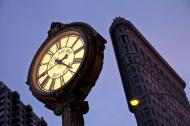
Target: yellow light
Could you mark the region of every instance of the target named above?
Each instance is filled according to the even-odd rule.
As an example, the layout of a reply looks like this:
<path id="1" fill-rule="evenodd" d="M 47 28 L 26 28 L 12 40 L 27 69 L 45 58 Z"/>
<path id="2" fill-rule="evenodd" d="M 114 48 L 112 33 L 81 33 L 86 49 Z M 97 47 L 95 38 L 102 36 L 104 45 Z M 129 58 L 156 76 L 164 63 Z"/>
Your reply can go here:
<path id="1" fill-rule="evenodd" d="M 137 99 L 132 99 L 130 102 L 131 106 L 135 106 L 139 105 L 140 101 Z"/>

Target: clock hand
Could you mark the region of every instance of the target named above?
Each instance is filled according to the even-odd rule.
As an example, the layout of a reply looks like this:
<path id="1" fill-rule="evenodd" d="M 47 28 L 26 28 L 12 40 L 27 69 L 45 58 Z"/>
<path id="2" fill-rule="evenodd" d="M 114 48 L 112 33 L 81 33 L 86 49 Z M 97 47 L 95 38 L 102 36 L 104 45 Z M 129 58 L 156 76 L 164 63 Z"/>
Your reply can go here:
<path id="1" fill-rule="evenodd" d="M 55 62 L 58 64 L 56 64 L 47 70 L 37 77 L 38 79 L 46 75 L 48 72 L 49 71 L 55 67 L 57 65 L 61 64 L 67 67 L 68 68 L 73 68 L 71 66 L 64 63 L 61 61 L 63 60 L 67 58 L 68 58 L 68 54 L 66 54 L 63 58 L 59 60 L 57 59 L 55 59 Z"/>
<path id="2" fill-rule="evenodd" d="M 58 64 L 55 64 L 55 65 L 48 69 L 47 72 L 56 66 Z"/>
<path id="3" fill-rule="evenodd" d="M 62 62 L 62 60 L 56 60 L 54 61 L 58 64 L 55 65 L 59 64 L 60 65 L 61 64 L 67 67 L 72 68 L 72 67 Z M 50 67 L 50 69 L 51 69 L 51 68 Z"/>
<path id="4" fill-rule="evenodd" d="M 66 55 L 61 59 L 60 58 L 61 61 L 68 58 L 68 54 L 64 54 Z"/>
<path id="5" fill-rule="evenodd" d="M 68 58 L 68 54 L 64 54 L 66 55 L 61 59 L 55 59 L 55 61 L 57 64 L 61 64 L 69 68 L 73 68 L 71 66 L 66 64 L 62 62 L 63 60 Z"/>
<path id="6" fill-rule="evenodd" d="M 61 64 L 69 68 L 73 68 L 69 65 L 65 64 L 66 63 L 61 62 Z"/>
<path id="7" fill-rule="evenodd" d="M 61 59 L 55 59 L 55 61 L 57 64 L 61 64 L 63 62 L 61 61 L 68 58 L 68 54 L 64 54 L 66 55 Z"/>
<path id="8" fill-rule="evenodd" d="M 46 75 L 48 72 L 50 70 L 58 64 L 56 64 L 50 68 L 37 77 L 38 79 Z"/>
<path id="9" fill-rule="evenodd" d="M 58 64 L 56 64 L 50 68 L 37 77 L 37 79 L 38 79 L 46 75 L 48 72 L 49 71 L 55 67 L 56 65 L 60 65 Z M 67 67 L 66 70 L 68 68 L 72 68 L 72 67 L 64 63 L 60 63 Z"/>

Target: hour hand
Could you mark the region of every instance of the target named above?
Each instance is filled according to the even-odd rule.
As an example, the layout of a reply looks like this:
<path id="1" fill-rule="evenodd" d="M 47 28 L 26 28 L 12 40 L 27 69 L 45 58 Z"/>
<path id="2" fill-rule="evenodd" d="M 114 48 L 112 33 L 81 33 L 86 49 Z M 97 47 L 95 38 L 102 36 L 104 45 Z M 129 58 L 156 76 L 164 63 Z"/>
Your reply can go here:
<path id="1" fill-rule="evenodd" d="M 55 59 L 55 62 L 58 64 L 62 64 L 62 60 L 63 60 L 68 58 L 68 54 L 64 54 L 66 55 L 61 59 Z"/>
<path id="2" fill-rule="evenodd" d="M 73 68 L 71 66 L 66 64 L 62 62 L 62 60 L 55 59 L 57 60 L 54 61 L 58 64 L 61 64 L 69 68 Z"/>
<path id="3" fill-rule="evenodd" d="M 66 55 L 61 59 L 60 58 L 61 61 L 68 58 L 68 54 L 64 54 Z"/>

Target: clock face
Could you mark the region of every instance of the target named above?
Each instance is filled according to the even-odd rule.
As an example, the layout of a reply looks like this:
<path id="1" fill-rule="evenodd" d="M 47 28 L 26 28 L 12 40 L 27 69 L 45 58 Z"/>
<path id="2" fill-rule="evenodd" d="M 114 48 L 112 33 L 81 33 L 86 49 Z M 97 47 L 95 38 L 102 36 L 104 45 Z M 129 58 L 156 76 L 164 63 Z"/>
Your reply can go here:
<path id="1" fill-rule="evenodd" d="M 81 65 L 84 58 L 85 50 L 85 44 L 81 36 L 77 34 L 69 34 L 60 38 L 51 44 L 44 52 L 41 57 L 37 66 L 36 75 L 36 81 L 37 85 L 42 91 L 47 92 L 51 92 L 56 90 L 67 84 L 77 72 Z"/>

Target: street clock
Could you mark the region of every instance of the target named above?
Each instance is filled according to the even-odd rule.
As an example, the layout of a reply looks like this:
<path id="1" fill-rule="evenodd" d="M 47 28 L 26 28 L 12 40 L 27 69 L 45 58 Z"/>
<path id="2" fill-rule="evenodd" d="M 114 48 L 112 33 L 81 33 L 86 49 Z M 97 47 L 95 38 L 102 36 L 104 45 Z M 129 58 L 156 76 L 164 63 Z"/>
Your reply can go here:
<path id="1" fill-rule="evenodd" d="M 52 23 L 51 27 L 48 33 L 48 37 L 43 43 L 39 49 L 34 57 L 29 70 L 27 82 L 34 96 L 39 100 L 45 104 L 45 106 L 54 111 L 54 114 L 61 115 L 64 107 L 71 99 L 79 99 L 82 101 L 86 98 L 89 92 L 94 85 L 99 75 L 102 68 L 104 55 L 103 53 L 104 49 L 105 39 L 95 31 L 92 27 L 85 23 L 79 22 L 74 23 L 66 24 L 56 22 Z"/>

